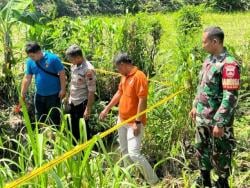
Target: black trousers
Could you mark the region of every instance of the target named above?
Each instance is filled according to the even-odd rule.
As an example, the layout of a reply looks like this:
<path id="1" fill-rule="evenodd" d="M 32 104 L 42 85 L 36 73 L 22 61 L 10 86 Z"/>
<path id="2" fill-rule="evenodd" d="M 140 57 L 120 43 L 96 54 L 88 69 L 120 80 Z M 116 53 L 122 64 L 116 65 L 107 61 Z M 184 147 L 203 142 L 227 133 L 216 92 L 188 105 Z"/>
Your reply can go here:
<path id="1" fill-rule="evenodd" d="M 59 126 L 60 124 L 60 111 L 57 109 L 54 108 L 60 108 L 60 99 L 58 96 L 58 94 L 47 96 L 42 96 L 38 94 L 36 94 L 35 97 L 35 112 L 37 121 L 42 122 L 44 123 L 49 113 L 50 112 L 50 116 L 49 117 L 52 122 L 52 124 Z M 51 110 L 51 113 L 50 111 Z"/>
<path id="2" fill-rule="evenodd" d="M 76 105 L 70 104 L 71 126 L 72 126 L 72 133 L 76 140 L 79 141 L 80 137 L 80 129 L 79 122 L 80 118 L 83 118 L 83 115 L 86 108 L 87 102 L 88 101 L 85 101 L 80 104 L 75 106 Z M 85 120 L 87 135 L 87 139 L 90 139 L 91 135 L 90 129 L 89 127 L 88 120 Z M 78 144 L 76 143 L 75 143 L 73 144 Z"/>

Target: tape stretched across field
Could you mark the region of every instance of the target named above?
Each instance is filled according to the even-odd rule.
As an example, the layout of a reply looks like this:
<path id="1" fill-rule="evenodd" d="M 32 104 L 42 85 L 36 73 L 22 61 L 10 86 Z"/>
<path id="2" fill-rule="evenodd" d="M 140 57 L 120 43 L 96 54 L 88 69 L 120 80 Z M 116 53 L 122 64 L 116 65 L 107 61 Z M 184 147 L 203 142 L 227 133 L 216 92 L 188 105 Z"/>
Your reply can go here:
<path id="1" fill-rule="evenodd" d="M 34 170 L 20 178 L 8 184 L 6 184 L 5 188 L 14 188 L 19 186 L 32 179 L 49 170 L 55 166 L 73 156 L 83 150 L 87 147 L 94 141 L 94 136 L 93 138 L 82 144 L 76 146 L 76 147 L 60 156 L 52 160 L 40 167 Z M 142 112 L 130 118 L 125 121 L 121 122 L 109 129 L 105 131 L 100 134 L 99 135 L 100 138 L 103 138 L 110 134 L 124 125 L 128 123 L 138 117 L 148 112 L 149 112 L 165 103 L 184 91 L 186 89 L 182 89 L 172 94 L 171 95 L 164 98 L 148 108 Z"/>
<path id="2" fill-rule="evenodd" d="M 110 75 L 117 76 L 117 77 L 121 76 L 121 74 L 116 72 L 109 71 L 102 69 L 95 69 L 97 68 L 93 69 L 98 73 L 108 74 Z M 148 81 L 160 84 L 161 85 L 167 86 L 171 86 L 173 84 L 166 82 L 164 82 L 153 79 L 148 79 Z M 71 64 L 66 62 L 63 62 L 63 64 L 72 66 L 71 65 Z"/>
<path id="3" fill-rule="evenodd" d="M 121 76 L 121 74 L 115 72 L 103 70 L 104 69 L 95 69 L 96 72 L 105 73 L 103 74 L 108 74 L 116 76 Z M 163 82 L 153 79 L 148 79 L 148 81 L 153 82 L 166 86 L 171 86 L 172 84 L 171 83 Z"/>

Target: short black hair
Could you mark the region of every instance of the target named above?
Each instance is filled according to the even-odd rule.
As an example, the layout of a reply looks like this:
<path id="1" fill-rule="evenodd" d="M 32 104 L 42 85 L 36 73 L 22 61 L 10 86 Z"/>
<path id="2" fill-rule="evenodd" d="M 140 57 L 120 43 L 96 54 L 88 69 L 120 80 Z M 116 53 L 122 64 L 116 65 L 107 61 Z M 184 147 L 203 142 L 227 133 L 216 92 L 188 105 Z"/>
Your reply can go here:
<path id="1" fill-rule="evenodd" d="M 34 42 L 30 42 L 26 44 L 25 50 L 27 54 L 32 53 L 37 53 L 35 52 L 41 51 L 41 47 L 38 43 Z"/>
<path id="2" fill-rule="evenodd" d="M 114 61 L 115 64 L 119 64 L 124 63 L 129 64 L 133 64 L 133 62 L 129 55 L 126 53 L 119 53 L 116 57 Z"/>
<path id="3" fill-rule="evenodd" d="M 79 57 L 77 56 L 83 57 L 83 53 L 81 48 L 77 45 L 71 45 L 66 51 L 66 55 L 68 58 L 75 57 Z"/>
<path id="4" fill-rule="evenodd" d="M 224 33 L 222 29 L 220 27 L 216 26 L 211 26 L 213 27 L 209 27 L 204 30 L 204 32 L 208 33 L 208 37 L 211 39 L 215 39 L 214 38 L 218 39 L 219 42 L 222 43 L 224 42 Z"/>

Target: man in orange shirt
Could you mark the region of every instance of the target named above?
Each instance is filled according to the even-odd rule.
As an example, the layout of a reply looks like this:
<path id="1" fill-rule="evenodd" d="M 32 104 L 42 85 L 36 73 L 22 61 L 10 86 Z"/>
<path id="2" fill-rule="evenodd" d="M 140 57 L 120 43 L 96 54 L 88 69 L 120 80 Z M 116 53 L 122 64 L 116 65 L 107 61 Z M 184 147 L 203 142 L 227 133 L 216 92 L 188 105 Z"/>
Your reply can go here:
<path id="1" fill-rule="evenodd" d="M 102 121 L 106 117 L 111 108 L 119 103 L 119 110 L 118 123 L 128 119 L 133 116 L 145 110 L 147 107 L 148 83 L 145 75 L 142 71 L 138 70 L 136 66 L 134 66 L 132 61 L 126 53 L 122 53 L 117 56 L 115 63 L 118 70 L 122 75 L 118 90 L 110 102 L 101 113 L 99 117 Z M 146 121 L 146 115 L 144 114 L 120 128 L 118 131 L 120 148 L 123 155 L 127 155 L 129 161 L 139 164 L 140 169 L 148 183 L 152 185 L 158 183 L 158 178 L 150 165 L 144 156 L 140 152 L 142 138 Z"/>

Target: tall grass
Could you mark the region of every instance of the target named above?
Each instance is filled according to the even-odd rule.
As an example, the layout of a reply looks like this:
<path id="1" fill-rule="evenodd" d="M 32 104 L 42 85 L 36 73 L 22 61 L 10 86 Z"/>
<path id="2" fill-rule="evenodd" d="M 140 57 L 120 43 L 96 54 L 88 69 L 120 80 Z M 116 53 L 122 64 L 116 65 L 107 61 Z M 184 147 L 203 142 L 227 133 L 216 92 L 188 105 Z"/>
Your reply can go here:
<path id="1" fill-rule="evenodd" d="M 108 153 L 102 140 L 97 134 L 92 143 L 82 152 L 67 160 L 55 167 L 50 171 L 45 173 L 26 183 L 28 185 L 32 185 L 32 187 L 49 187 L 53 186 L 62 187 L 119 187 L 137 187 L 137 182 L 132 178 L 130 174 L 134 174 L 134 170 L 133 165 L 125 168 L 121 165 L 121 160 L 119 160 L 119 153 L 115 151 Z M 39 166 L 73 148 L 73 137 L 68 125 L 69 115 L 63 115 L 61 129 L 59 130 L 50 125 L 44 124 L 42 130 L 38 130 L 38 125 L 35 130 L 32 130 L 31 125 L 25 105 L 23 105 L 24 122 L 27 130 L 27 134 L 19 134 L 19 138 L 11 140 L 17 144 L 16 149 L 0 148 L 3 149 L 7 149 L 12 155 L 15 154 L 16 158 L 12 160 L 5 158 L 0 160 L 3 165 L 4 163 L 4 170 L 0 171 L 1 180 L 2 180 L 1 184 L 14 180 Z M 80 125 L 81 129 L 80 133 L 81 141 L 85 143 L 87 136 L 84 120 L 80 119 Z M 15 171 L 9 168 L 10 164 L 15 165 L 16 169 Z M 93 150 L 95 144 L 97 149 Z"/>
<path id="2" fill-rule="evenodd" d="M 193 157 L 192 145 L 194 141 L 194 126 L 187 116 L 197 80 L 198 72 L 205 54 L 200 49 L 200 32 L 196 33 L 193 40 L 189 40 L 181 45 L 175 23 L 176 14 L 156 14 L 148 15 L 144 14 L 143 20 L 154 18 L 161 23 L 163 31 L 159 46 L 159 51 L 155 57 L 156 75 L 153 79 L 174 83 L 173 85 L 168 87 L 155 83 L 150 82 L 149 97 L 149 107 L 161 98 L 177 90 L 184 85 L 192 86 L 193 89 L 158 108 L 148 114 L 148 123 L 143 144 L 143 152 L 154 166 L 158 174 L 164 179 L 158 187 L 194 187 L 194 181 L 198 174 L 196 161 Z M 112 147 L 105 141 L 96 136 L 94 142 L 82 152 L 58 165 L 51 170 L 26 184 L 35 187 L 142 187 L 148 187 L 140 177 L 134 165 L 124 168 L 117 148 Z M 62 117 L 61 129 L 57 129 L 46 122 L 40 132 L 36 122 L 36 129 L 32 130 L 27 111 L 24 105 L 23 116 L 26 130 L 18 133 L 15 139 L 0 138 L 0 149 L 11 154 L 12 158 L 0 158 L 0 183 L 2 187 L 7 182 L 14 180 L 19 177 L 73 148 L 73 137 L 71 132 L 69 115 L 61 113 Z M 237 56 L 242 63 L 243 86 L 241 95 L 243 101 L 239 103 L 241 108 L 236 119 L 235 130 L 238 143 L 234 158 L 232 175 L 230 179 L 230 187 L 250 187 L 249 165 L 250 161 L 249 153 L 249 115 L 242 116 L 244 112 L 249 111 L 249 97 L 244 96 L 249 90 L 249 36 L 248 31 L 249 27 L 249 13 L 225 14 L 207 14 L 201 15 L 203 27 L 210 25 L 220 25 L 226 33 L 226 44 Z M 49 23 L 54 27 L 45 29 L 44 36 L 50 35 L 51 28 L 58 28 L 53 35 L 47 38 L 40 36 L 33 38 L 48 45 L 52 45 L 51 49 L 63 56 L 64 49 L 71 43 L 81 43 L 87 54 L 89 53 L 96 67 L 109 70 L 113 69 L 111 61 L 113 56 L 116 52 L 121 33 L 124 17 L 95 17 L 89 19 L 77 19 L 73 21 L 65 18 Z M 103 123 L 97 122 L 98 114 L 117 87 L 118 79 L 111 76 L 97 74 L 97 79 L 102 81 L 98 84 L 98 93 L 104 101 L 97 101 L 94 107 L 91 124 L 99 132 L 115 124 L 115 118 L 118 109 L 113 110 L 107 121 Z M 81 134 L 80 143 L 86 142 L 86 133 L 84 121 L 80 120 Z M 43 28 L 31 28 L 30 38 L 35 37 L 31 33 Z M 79 27 L 88 24 L 93 24 L 88 26 L 87 32 Z M 95 30 L 99 36 L 92 36 Z M 20 60 L 25 59 L 20 54 Z M 135 19 L 132 15 L 127 18 Z M 6 146 L 7 142 L 13 145 Z M 64 38 L 61 34 L 68 35 Z M 183 52 L 186 58 L 182 57 Z M 88 51 L 92 47 L 91 53 Z M 103 92 L 105 88 L 108 92 Z M 213 175 L 213 179 L 218 178 Z M 67 32 L 62 29 L 66 28 Z"/>

